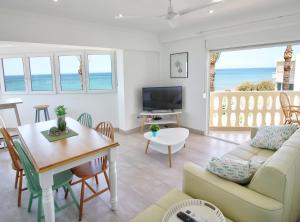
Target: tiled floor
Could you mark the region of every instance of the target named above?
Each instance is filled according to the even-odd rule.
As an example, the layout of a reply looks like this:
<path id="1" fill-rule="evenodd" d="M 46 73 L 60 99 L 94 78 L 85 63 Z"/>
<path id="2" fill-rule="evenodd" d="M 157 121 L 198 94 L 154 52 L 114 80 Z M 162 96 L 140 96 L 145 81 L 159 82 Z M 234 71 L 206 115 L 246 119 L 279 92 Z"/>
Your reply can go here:
<path id="1" fill-rule="evenodd" d="M 209 136 L 223 140 L 232 142 L 233 143 L 239 144 L 245 141 L 250 139 L 250 131 L 230 131 L 214 130 L 210 130 L 209 132 Z"/>
<path id="2" fill-rule="evenodd" d="M 169 169 L 166 155 L 150 150 L 147 155 L 144 153 L 145 141 L 142 134 L 136 133 L 137 134 L 125 135 L 116 134 L 116 139 L 120 143 L 118 159 L 118 190 L 119 206 L 117 211 L 111 212 L 109 204 L 109 193 L 107 192 L 101 196 L 90 201 L 85 204 L 83 221 L 119 222 L 123 222 L 127 221 L 166 193 L 174 187 L 181 188 L 182 173 L 182 169 L 185 162 L 190 161 L 194 162 L 204 167 L 212 156 L 219 156 L 234 148 L 235 144 L 227 143 L 222 141 L 207 137 L 191 134 L 187 140 L 186 147 L 173 156 L 173 167 Z M 22 207 L 17 208 L 16 203 L 16 192 L 13 186 L 15 173 L 11 168 L 10 158 L 7 151 L 0 151 L 0 198 L 1 202 L 0 207 L 0 221 L 11 222 L 29 222 L 36 221 L 36 201 L 34 201 L 32 213 L 27 213 L 28 196 L 28 192 L 25 192 L 22 200 Z M 78 210 L 74 207 L 70 207 L 56 214 L 56 221 L 78 221 Z M 55 191 L 55 198 L 59 203 L 64 201 L 62 189 L 57 194 Z M 78 185 L 73 187 L 78 197 L 79 195 L 80 187 Z M 101 178 L 102 185 L 104 183 L 103 178 Z"/>

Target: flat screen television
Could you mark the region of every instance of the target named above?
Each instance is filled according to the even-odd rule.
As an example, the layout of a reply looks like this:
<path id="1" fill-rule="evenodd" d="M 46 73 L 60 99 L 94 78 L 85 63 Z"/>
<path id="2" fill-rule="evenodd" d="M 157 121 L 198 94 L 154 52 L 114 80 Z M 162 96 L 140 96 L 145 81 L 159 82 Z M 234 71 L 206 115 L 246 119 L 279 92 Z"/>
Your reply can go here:
<path id="1" fill-rule="evenodd" d="M 143 103 L 143 109 L 144 111 L 165 110 L 169 110 L 182 109 L 182 87 L 180 86 L 174 86 L 170 87 L 150 87 L 144 88 L 142 89 Z"/>

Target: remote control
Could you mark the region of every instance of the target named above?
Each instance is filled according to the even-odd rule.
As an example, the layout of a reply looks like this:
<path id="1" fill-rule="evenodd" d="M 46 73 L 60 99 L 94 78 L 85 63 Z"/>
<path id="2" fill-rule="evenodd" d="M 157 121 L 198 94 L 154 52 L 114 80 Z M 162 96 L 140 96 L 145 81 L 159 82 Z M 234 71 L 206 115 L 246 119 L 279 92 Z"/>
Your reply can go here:
<path id="1" fill-rule="evenodd" d="M 177 213 L 177 217 L 181 219 L 182 221 L 187 222 L 197 222 L 197 220 L 196 220 L 187 214 L 181 211 Z"/>

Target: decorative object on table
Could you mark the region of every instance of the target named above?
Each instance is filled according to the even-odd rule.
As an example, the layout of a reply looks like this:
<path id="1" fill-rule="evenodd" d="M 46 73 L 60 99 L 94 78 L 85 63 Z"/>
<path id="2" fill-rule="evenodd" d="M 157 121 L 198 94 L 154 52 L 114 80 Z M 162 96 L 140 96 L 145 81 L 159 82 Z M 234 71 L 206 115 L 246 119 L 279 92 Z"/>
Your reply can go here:
<path id="1" fill-rule="evenodd" d="M 196 221 L 201 222 L 226 222 L 225 218 L 221 211 L 214 205 L 206 201 L 197 199 L 189 199 L 176 203 L 171 207 L 168 210 L 165 214 L 163 218 L 162 222 L 181 222 L 182 220 L 178 218 L 177 213 L 182 212 L 192 218 Z"/>
<path id="2" fill-rule="evenodd" d="M 173 78 L 188 78 L 188 52 L 181 52 L 183 53 L 178 53 L 170 54 L 170 77 Z"/>
<path id="3" fill-rule="evenodd" d="M 69 129 L 69 128 L 63 131 L 60 130 L 56 127 L 52 127 L 48 130 L 45 130 L 41 132 L 44 136 L 50 142 L 52 142 L 64 139 L 71 137 L 76 136 L 79 134 L 77 133 L 71 129 Z"/>
<path id="4" fill-rule="evenodd" d="M 57 116 L 57 126 L 60 131 L 65 131 L 67 127 L 66 120 L 65 122 L 66 108 L 63 106 L 65 105 L 60 105 L 55 108 L 55 112 Z"/>
<path id="5" fill-rule="evenodd" d="M 227 158 L 221 158 L 213 157 L 210 161 L 207 167 L 207 170 L 216 175 L 239 184 L 248 184 L 252 178 L 255 173 L 262 164 L 263 162 L 252 161 L 244 160 L 239 160 Z"/>
<path id="6" fill-rule="evenodd" d="M 155 137 L 157 136 L 157 133 L 160 129 L 159 125 L 155 124 L 152 124 L 150 127 L 150 131 L 152 132 L 152 136 Z"/>

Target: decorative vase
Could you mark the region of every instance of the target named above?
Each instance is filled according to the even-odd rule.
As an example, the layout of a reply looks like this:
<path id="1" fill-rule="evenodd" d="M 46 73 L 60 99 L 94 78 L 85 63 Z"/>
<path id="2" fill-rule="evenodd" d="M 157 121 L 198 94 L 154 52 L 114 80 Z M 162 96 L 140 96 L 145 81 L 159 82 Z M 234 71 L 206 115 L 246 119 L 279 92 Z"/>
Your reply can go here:
<path id="1" fill-rule="evenodd" d="M 65 115 L 60 115 L 62 116 L 57 116 L 57 126 L 60 131 L 65 131 L 66 130 L 66 126 Z"/>
<path id="2" fill-rule="evenodd" d="M 152 136 L 155 137 L 157 136 L 157 132 L 159 131 L 152 131 Z"/>

